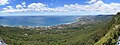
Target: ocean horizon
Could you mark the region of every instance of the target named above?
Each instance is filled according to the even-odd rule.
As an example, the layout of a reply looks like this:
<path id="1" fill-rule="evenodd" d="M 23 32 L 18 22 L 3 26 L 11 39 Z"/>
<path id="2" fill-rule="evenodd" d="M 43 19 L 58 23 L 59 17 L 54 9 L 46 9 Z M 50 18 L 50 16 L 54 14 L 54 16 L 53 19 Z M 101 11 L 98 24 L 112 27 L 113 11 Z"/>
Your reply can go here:
<path id="1" fill-rule="evenodd" d="M 0 16 L 0 24 L 4 25 L 15 26 L 54 26 L 62 24 L 69 24 L 70 23 L 75 22 L 76 18 L 79 18 L 81 16 Z"/>

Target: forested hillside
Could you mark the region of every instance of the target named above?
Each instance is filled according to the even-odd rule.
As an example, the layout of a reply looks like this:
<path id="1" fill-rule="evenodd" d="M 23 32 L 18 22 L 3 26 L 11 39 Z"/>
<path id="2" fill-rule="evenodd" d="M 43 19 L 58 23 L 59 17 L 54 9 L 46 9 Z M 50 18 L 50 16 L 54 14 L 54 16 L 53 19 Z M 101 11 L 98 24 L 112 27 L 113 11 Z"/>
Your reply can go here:
<path id="1" fill-rule="evenodd" d="M 116 16 L 114 16 L 110 24 L 111 24 L 108 31 L 105 35 L 104 37 L 103 37 L 96 43 L 93 45 L 116 45 L 118 37 L 120 36 L 120 13 L 117 13 Z"/>

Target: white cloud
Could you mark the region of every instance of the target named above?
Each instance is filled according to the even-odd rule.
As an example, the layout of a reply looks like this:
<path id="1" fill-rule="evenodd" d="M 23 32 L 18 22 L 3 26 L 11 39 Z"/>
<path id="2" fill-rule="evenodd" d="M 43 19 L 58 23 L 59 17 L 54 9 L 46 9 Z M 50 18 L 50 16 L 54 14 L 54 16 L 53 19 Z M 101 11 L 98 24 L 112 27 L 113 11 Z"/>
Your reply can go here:
<path id="1" fill-rule="evenodd" d="M 98 1 L 103 1 L 101 0 L 91 0 L 85 3 L 91 3 L 89 4 L 93 3 L 96 3 Z"/>
<path id="2" fill-rule="evenodd" d="M 0 0 L 0 5 L 4 5 L 9 4 L 9 0 Z"/>
<path id="3" fill-rule="evenodd" d="M 8 6 L 5 8 L 2 9 L 5 11 L 1 11 L 2 13 L 6 12 L 10 13 L 8 12 L 25 12 L 31 10 L 29 9 L 24 9 L 22 5 L 16 5 L 16 8 L 11 7 L 13 6 Z"/>
<path id="4" fill-rule="evenodd" d="M 87 3 L 94 3 L 98 1 L 99 0 L 91 0 Z"/>
<path id="5" fill-rule="evenodd" d="M 2 11 L 3 12 L 25 12 L 29 10 L 30 9 L 14 9 L 10 10 Z"/>
<path id="6" fill-rule="evenodd" d="M 33 3 L 29 5 L 28 4 L 28 9 L 35 10 L 35 11 L 39 11 L 43 9 L 46 9 L 46 5 L 41 3 Z"/>
<path id="7" fill-rule="evenodd" d="M 19 9 L 23 9 L 23 6 L 21 5 L 16 5 L 16 8 Z"/>
<path id="8" fill-rule="evenodd" d="M 6 10 L 10 10 L 15 9 L 11 6 L 6 6 L 8 7 L 2 9 Z"/>
<path id="9" fill-rule="evenodd" d="M 23 7 L 26 7 L 26 3 L 24 2 L 22 2 Z"/>
<path id="10" fill-rule="evenodd" d="M 30 4 L 27 6 L 26 7 L 25 2 L 21 4 L 23 5 L 16 5 L 16 8 L 14 8 L 11 6 L 9 6 L 5 8 L 4 9 L 2 12 L 26 12 L 31 11 L 44 12 L 61 12 L 65 13 L 70 12 L 76 12 L 77 15 L 77 13 L 80 14 L 82 12 L 86 13 L 85 12 L 88 14 L 96 14 L 94 13 L 99 14 L 115 14 L 115 13 L 120 11 L 120 7 L 119 9 L 120 5 L 120 3 L 113 3 L 107 4 L 102 1 L 98 1 L 92 4 L 86 5 L 75 4 L 65 5 L 62 7 L 51 8 L 47 7 L 48 6 L 42 3 L 34 3 Z"/>
<path id="11" fill-rule="evenodd" d="M 48 8 L 47 5 L 40 3 L 35 3 L 29 4 L 26 8 L 23 6 L 26 6 L 25 3 L 22 3 L 22 5 L 18 4 L 17 6 L 16 4 L 16 8 L 11 7 L 13 6 L 8 6 L 5 8 L 4 8 L 2 12 L 21 12 L 19 11 L 23 12 L 28 11 L 33 11 L 46 12 L 59 12 L 68 11 L 66 10 L 65 10 L 57 8 Z"/>
<path id="12" fill-rule="evenodd" d="M 120 11 L 120 8 L 119 7 L 120 7 L 120 3 L 111 3 L 111 4 L 107 4 L 102 1 L 98 1 L 97 2 L 89 5 L 78 5 L 78 4 L 75 4 L 75 5 L 65 5 L 64 8 L 68 9 L 68 10 L 71 10 L 71 11 L 83 11 L 84 10 L 84 11 L 88 11 L 91 12 L 91 11 L 95 11 L 99 13 L 100 14 L 100 13 L 114 13 L 115 14 L 115 13 Z M 99 13 L 99 12 L 101 12 Z M 67 8 L 66 7 L 67 7 Z"/>

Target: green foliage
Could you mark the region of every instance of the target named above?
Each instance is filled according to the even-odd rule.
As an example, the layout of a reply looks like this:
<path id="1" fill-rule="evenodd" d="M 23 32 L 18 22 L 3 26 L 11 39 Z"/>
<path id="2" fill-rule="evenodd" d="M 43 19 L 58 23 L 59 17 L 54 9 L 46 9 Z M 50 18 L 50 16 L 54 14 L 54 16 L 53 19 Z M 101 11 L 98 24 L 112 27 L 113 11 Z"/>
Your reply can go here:
<path id="1" fill-rule="evenodd" d="M 120 13 L 117 14 L 117 15 L 113 17 L 113 19 L 110 24 L 112 25 L 110 26 L 109 30 L 106 35 L 99 40 L 99 41 L 94 44 L 95 45 L 115 45 L 120 34 L 119 30 L 120 32 Z"/>

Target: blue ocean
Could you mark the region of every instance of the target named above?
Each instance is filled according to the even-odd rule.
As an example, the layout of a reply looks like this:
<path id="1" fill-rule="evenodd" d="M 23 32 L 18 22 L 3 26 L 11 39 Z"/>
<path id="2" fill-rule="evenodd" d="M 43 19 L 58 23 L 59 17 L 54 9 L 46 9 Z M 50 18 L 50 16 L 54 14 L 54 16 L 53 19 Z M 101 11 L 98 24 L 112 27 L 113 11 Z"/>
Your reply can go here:
<path id="1" fill-rule="evenodd" d="M 0 16 L 0 24 L 4 25 L 17 26 L 52 26 L 62 24 L 74 22 L 76 19 L 77 18 L 80 16 Z"/>

